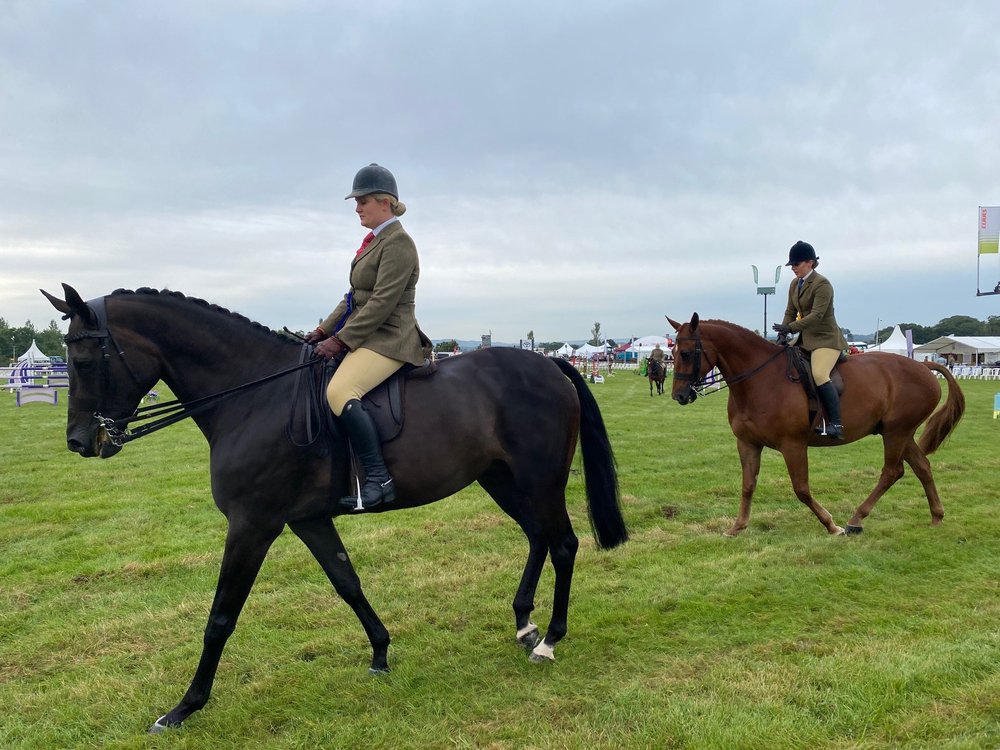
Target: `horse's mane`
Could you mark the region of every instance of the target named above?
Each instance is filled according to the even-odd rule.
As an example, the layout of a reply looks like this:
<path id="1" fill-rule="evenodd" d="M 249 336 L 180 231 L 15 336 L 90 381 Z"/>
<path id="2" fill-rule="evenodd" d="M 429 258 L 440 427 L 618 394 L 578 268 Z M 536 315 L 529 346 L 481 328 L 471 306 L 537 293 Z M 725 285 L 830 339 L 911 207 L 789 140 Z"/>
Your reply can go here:
<path id="1" fill-rule="evenodd" d="M 185 303 L 197 305 L 211 311 L 227 317 L 242 324 L 286 342 L 293 341 L 285 333 L 275 331 L 236 312 L 199 298 L 187 296 L 182 293 L 166 289 L 159 290 L 147 287 L 143 287 L 135 290 L 123 289 L 116 289 L 109 296 L 144 295 L 169 297 Z"/>
<path id="2" fill-rule="evenodd" d="M 734 332 L 757 338 L 775 346 L 774 342 L 767 341 L 767 339 L 752 331 L 742 326 L 728 321 L 717 319 L 700 320 L 700 324 L 709 324 L 721 326 L 731 330 Z"/>

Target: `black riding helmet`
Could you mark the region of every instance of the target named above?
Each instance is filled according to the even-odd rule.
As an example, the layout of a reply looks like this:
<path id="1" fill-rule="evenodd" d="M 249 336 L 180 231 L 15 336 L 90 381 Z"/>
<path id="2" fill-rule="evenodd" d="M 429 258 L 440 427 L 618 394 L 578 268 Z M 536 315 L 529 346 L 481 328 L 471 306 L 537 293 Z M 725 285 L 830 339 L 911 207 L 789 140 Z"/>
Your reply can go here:
<path id="1" fill-rule="evenodd" d="M 387 194 L 398 200 L 398 191 L 395 179 L 389 170 L 375 163 L 373 163 L 357 171 L 355 175 L 351 193 L 345 199 L 355 198 L 378 193 Z"/>
<path id="2" fill-rule="evenodd" d="M 818 258 L 812 245 L 800 240 L 791 247 L 789 253 L 789 261 L 784 265 L 789 266 L 794 265 L 803 261 L 810 260 L 817 261 Z"/>

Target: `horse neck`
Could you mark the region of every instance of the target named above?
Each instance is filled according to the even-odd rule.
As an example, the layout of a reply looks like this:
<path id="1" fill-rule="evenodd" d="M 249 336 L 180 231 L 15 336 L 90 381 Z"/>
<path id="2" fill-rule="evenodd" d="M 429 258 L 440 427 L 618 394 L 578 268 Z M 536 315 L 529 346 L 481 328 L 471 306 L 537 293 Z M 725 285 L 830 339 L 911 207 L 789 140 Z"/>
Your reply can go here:
<path id="1" fill-rule="evenodd" d="M 227 389 L 272 373 L 293 363 L 296 348 L 269 332 L 231 314 L 188 299 L 162 295 L 136 295 L 122 298 L 122 304 L 113 304 L 118 298 L 109 298 L 109 321 L 112 328 L 124 324 L 142 341 L 142 349 L 150 349 L 160 364 L 160 377 L 178 399 L 188 401 Z"/>
<path id="2" fill-rule="evenodd" d="M 703 342 L 710 342 L 715 351 L 717 367 L 725 378 L 731 379 L 765 363 L 768 358 L 774 356 L 774 345 L 753 333 L 740 328 L 718 323 L 712 324 L 703 323 L 701 333 Z"/>

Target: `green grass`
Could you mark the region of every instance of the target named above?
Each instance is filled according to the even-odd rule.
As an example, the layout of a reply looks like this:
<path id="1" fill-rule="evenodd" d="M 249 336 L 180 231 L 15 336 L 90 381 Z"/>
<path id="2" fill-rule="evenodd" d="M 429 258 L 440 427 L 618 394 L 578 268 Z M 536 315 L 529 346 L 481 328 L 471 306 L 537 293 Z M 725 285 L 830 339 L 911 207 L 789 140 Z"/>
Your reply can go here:
<path id="1" fill-rule="evenodd" d="M 739 461 L 726 419 L 724 392 L 681 408 L 666 397 L 649 398 L 647 380 L 622 372 L 592 388 L 603 408 L 619 463 L 624 508 L 633 539 L 615 551 L 598 551 L 588 531 L 579 470 L 569 480 L 570 509 L 581 540 L 567 634 L 554 664 L 532 665 L 516 645 L 510 604 L 527 550 L 522 534 L 477 486 L 427 508 L 337 522 L 370 599 L 392 634 L 392 675 L 368 676 L 369 645 L 353 613 L 336 595 L 302 544 L 286 533 L 275 543 L 221 663 L 212 698 L 181 730 L 153 738 L 145 728 L 180 699 L 196 667 L 226 528 L 209 495 L 206 442 L 187 422 L 130 445 L 111 461 L 84 460 L 64 450 L 65 408 L 34 404 L 17 409 L 8 393 L 0 398 L 0 742 L 3 748 L 803 748 L 1000 748 L 999 475 L 1000 420 L 991 419 L 996 383 L 963 381 L 969 408 L 956 433 L 931 459 L 947 517 L 932 529 L 925 497 L 911 471 L 880 501 L 860 537 L 833 538 L 793 496 L 780 456 L 766 450 L 749 530 L 735 540 L 720 536 L 735 516 L 740 483 Z M 873 486 L 880 468 L 881 442 L 873 439 L 810 454 L 814 496 L 843 524 Z M 539 587 L 535 620 L 545 627 L 553 577 L 547 569 Z"/>

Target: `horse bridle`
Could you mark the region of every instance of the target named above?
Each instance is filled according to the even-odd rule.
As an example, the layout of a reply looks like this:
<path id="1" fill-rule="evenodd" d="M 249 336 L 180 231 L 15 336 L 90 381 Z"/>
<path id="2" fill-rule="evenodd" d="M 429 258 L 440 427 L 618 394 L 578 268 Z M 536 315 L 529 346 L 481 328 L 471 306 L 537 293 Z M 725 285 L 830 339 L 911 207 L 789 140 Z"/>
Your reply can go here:
<path id="1" fill-rule="evenodd" d="M 322 357 L 302 358 L 307 360 L 292 367 L 244 384 L 185 403 L 178 399 L 161 404 L 137 407 L 131 416 L 120 418 L 104 416 L 106 396 L 111 391 L 111 349 L 115 350 L 135 384 L 141 386 L 140 381 L 127 359 L 124 350 L 119 347 L 107 323 L 106 296 L 86 302 L 96 318 L 96 326 L 64 337 L 64 342 L 68 344 L 89 338 L 97 339 L 101 348 L 102 386 L 97 409 L 92 416 L 105 431 L 109 441 L 115 446 L 120 448 L 127 442 L 137 439 L 190 416 L 205 409 L 221 398 L 255 387 L 322 361 Z M 154 420 L 131 430 L 126 429 L 129 424 L 146 419 Z"/>
<path id="2" fill-rule="evenodd" d="M 134 382 L 138 385 L 139 380 L 127 359 L 124 352 L 118 345 L 107 323 L 106 296 L 87 301 L 86 306 L 93 312 L 97 326 L 64 337 L 64 343 L 68 344 L 90 338 L 97 339 L 101 352 L 101 375 L 102 387 L 98 402 L 98 408 L 94 416 L 111 436 L 113 430 L 117 431 L 116 420 L 100 415 L 105 409 L 106 398 L 111 388 L 111 350 L 117 351 L 119 357 Z"/>
<path id="3" fill-rule="evenodd" d="M 700 370 L 703 349 L 700 335 L 696 332 L 692 337 L 677 337 L 677 342 L 686 340 L 695 342 L 694 357 L 694 365 L 690 373 L 678 373 L 675 364 L 674 373 L 674 378 L 683 381 L 689 381 L 688 388 L 697 395 L 706 395 L 710 392 L 706 390 L 712 383 L 708 380 L 711 369 L 704 376 L 698 379 L 697 374 Z M 724 378 L 724 384 L 717 391 L 753 377 L 784 352 L 787 345 L 784 345 L 760 364 L 749 370 L 734 376 Z"/>

